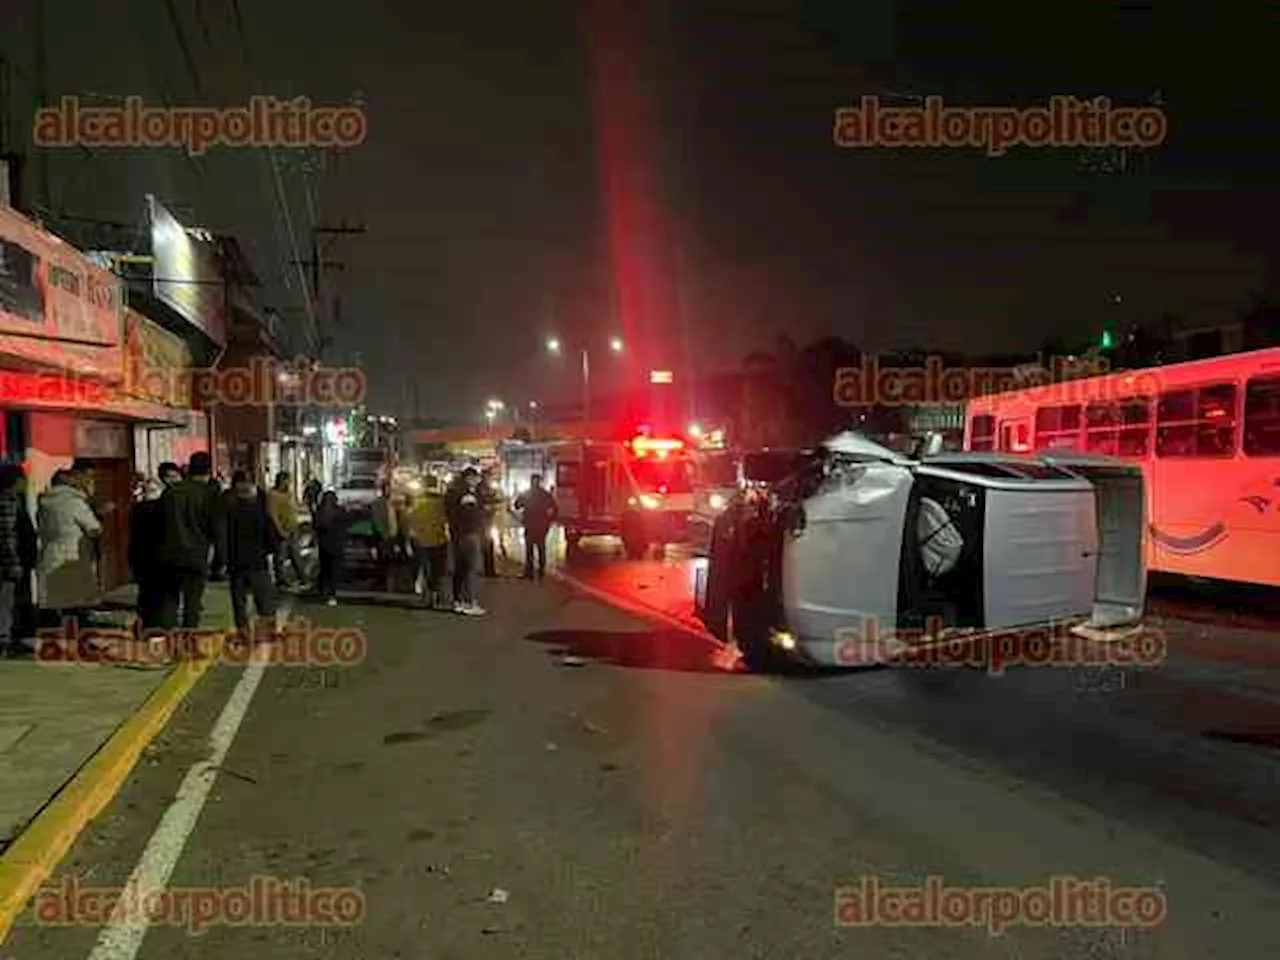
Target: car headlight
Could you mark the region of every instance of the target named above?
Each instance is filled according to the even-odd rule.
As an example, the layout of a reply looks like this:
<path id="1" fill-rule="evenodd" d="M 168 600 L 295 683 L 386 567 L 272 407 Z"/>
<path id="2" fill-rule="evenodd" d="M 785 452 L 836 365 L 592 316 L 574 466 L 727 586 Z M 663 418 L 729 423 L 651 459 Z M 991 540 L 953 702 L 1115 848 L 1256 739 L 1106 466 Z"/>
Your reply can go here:
<path id="1" fill-rule="evenodd" d="M 724 496 L 718 493 L 712 493 L 707 500 L 710 508 L 715 511 L 723 510 L 727 506 L 727 502 Z"/>
<path id="2" fill-rule="evenodd" d="M 643 508 L 650 510 L 655 510 L 660 508 L 662 503 L 661 499 L 656 496 L 648 494 L 642 494 L 639 498 L 640 503 Z"/>

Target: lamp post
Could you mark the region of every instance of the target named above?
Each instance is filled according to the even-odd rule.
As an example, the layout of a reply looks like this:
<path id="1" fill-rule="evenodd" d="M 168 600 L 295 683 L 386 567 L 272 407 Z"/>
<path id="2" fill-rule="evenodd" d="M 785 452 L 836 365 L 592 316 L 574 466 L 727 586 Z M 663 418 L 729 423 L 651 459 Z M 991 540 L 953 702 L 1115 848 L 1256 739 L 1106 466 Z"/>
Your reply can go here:
<path id="1" fill-rule="evenodd" d="M 582 389 L 583 429 L 583 440 L 587 439 L 590 427 L 590 370 L 591 366 L 588 346 L 580 346 Z M 562 343 L 558 337 L 552 336 L 547 339 L 546 346 L 549 353 L 558 356 L 562 353 Z M 623 340 L 617 336 L 612 336 L 609 341 L 610 350 L 615 354 L 621 354 L 625 348 Z"/>

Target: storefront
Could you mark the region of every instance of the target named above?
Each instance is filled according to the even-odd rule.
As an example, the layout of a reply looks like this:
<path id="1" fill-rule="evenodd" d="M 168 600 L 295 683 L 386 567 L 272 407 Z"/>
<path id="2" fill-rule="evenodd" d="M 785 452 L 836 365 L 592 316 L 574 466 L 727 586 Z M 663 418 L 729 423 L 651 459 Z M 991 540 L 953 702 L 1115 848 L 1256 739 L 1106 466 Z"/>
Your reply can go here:
<path id="1" fill-rule="evenodd" d="M 108 590 L 127 580 L 127 523 L 136 455 L 135 425 L 186 427 L 189 420 L 179 412 L 126 390 L 124 304 L 120 279 L 8 207 L 0 207 L 0 414 L 3 418 L 3 457 L 24 465 L 29 478 L 29 507 L 34 518 L 37 499 L 57 470 L 70 466 L 78 458 L 88 462 L 95 478 L 95 508 L 106 521 L 100 544 L 101 587 Z"/>

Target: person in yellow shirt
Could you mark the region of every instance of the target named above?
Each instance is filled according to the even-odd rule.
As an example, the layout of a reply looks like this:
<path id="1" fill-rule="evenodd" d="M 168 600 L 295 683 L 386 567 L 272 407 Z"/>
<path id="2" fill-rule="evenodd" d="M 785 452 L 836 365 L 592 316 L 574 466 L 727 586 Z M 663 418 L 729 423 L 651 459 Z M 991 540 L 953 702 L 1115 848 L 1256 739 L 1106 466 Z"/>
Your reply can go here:
<path id="1" fill-rule="evenodd" d="M 425 479 L 425 490 L 416 496 L 408 516 L 408 533 L 415 560 L 415 582 L 418 576 L 424 578 L 423 599 L 436 609 L 444 607 L 443 587 L 448 565 L 449 542 L 444 498 L 435 477 Z"/>
<path id="2" fill-rule="evenodd" d="M 276 585 L 282 588 L 287 582 L 285 575 L 285 559 L 289 560 L 293 566 L 296 583 L 301 587 L 305 580 L 304 567 L 298 551 L 297 536 L 299 525 L 298 505 L 291 492 L 291 475 L 283 471 L 277 474 L 275 486 L 267 495 L 268 512 L 279 538 L 274 558 Z"/>

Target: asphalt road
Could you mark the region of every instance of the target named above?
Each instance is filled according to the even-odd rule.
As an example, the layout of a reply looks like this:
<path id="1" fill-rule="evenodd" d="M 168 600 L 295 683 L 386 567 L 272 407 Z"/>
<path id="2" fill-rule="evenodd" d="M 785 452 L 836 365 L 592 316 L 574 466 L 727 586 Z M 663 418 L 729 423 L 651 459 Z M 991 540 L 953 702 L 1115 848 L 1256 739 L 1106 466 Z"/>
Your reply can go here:
<path id="1" fill-rule="evenodd" d="M 246 670 L 221 666 L 205 680 L 124 791 L 80 841 L 53 886 L 121 887 L 142 859 L 174 862 L 169 888 L 229 891 L 264 876 L 358 889 L 363 909 L 355 926 L 215 925 L 197 937 L 173 923 L 150 926 L 137 953 L 99 948 L 98 958 L 559 958 L 702 960 L 710 958 L 1267 958 L 1280 955 L 1280 761 L 1266 745 L 1212 734 L 1216 728 L 1275 722 L 1280 694 L 1167 666 L 1148 671 L 1021 670 L 994 677 L 975 671 L 872 670 L 825 677 L 762 678 L 722 670 L 712 649 L 683 633 L 654 628 L 551 582 L 488 584 L 489 617 L 473 619 L 398 607 L 350 604 L 309 614 L 365 633 L 368 657 L 351 667 L 254 669 L 260 680 L 190 832 L 156 827 L 175 822 L 173 799 L 190 767 L 210 756 L 210 732 L 229 701 L 243 705 Z M 979 924 L 836 926 L 836 889 L 876 880 L 883 886 L 919 886 L 931 875 L 956 888 L 1047 889 L 1055 877 L 1104 878 L 1115 887 L 1151 888 L 1146 901 L 1168 908 L 1157 927 L 1015 925 L 997 937 Z M 27 916 L 0 954 L 26 960 L 72 960 L 92 956 L 102 931 L 92 923 L 49 926 L 66 906 Z M 982 902 L 956 901 L 977 915 Z"/>

